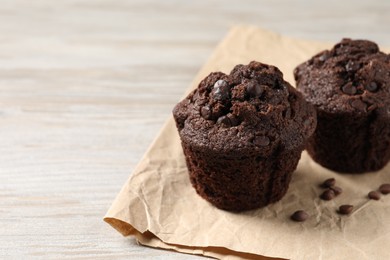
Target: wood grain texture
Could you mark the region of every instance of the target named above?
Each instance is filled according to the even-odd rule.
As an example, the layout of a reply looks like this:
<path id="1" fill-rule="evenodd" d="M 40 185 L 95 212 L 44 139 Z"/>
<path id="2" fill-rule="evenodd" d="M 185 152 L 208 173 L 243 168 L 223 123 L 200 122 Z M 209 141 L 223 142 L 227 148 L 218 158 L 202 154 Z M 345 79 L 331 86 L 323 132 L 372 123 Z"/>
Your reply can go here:
<path id="1" fill-rule="evenodd" d="M 141 247 L 132 238 L 123 238 L 101 219 L 119 190 L 199 68 L 231 26 L 240 23 L 250 23 L 291 36 L 317 40 L 338 41 L 341 37 L 368 38 L 389 46 L 390 2 L 386 1 L 272 1 L 177 1 L 137 0 L 97 1 L 87 0 L 55 1 L 3 0 L 0 7 L 0 258 L 37 258 L 60 259 L 64 258 L 121 259 L 187 259 L 196 257 Z"/>

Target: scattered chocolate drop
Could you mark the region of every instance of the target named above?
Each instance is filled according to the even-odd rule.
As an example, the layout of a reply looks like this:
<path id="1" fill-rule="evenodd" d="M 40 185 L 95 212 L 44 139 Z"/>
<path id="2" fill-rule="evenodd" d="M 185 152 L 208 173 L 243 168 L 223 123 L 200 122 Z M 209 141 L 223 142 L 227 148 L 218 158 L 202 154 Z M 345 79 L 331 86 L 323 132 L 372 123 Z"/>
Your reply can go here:
<path id="1" fill-rule="evenodd" d="M 231 126 L 231 122 L 229 118 L 226 116 L 222 116 L 218 118 L 217 123 L 218 124 L 222 124 L 226 126 Z"/>
<path id="2" fill-rule="evenodd" d="M 371 82 L 365 87 L 368 91 L 373 92 L 375 92 L 378 88 L 378 86 L 376 82 Z"/>
<path id="3" fill-rule="evenodd" d="M 379 187 L 379 191 L 383 194 L 386 195 L 390 193 L 390 184 L 385 183 L 387 184 L 383 184 Z"/>
<path id="4" fill-rule="evenodd" d="M 203 106 L 201 109 L 201 116 L 205 119 L 210 119 L 211 114 L 211 110 L 210 106 L 206 105 L 207 106 Z"/>
<path id="5" fill-rule="evenodd" d="M 334 192 L 336 196 L 340 195 L 343 191 L 342 188 L 341 188 L 337 186 L 333 186 L 329 188 Z"/>
<path id="6" fill-rule="evenodd" d="M 342 92 L 349 95 L 353 95 L 357 93 L 357 88 L 355 86 L 354 87 L 350 81 L 349 83 L 348 83 L 342 87 Z"/>
<path id="7" fill-rule="evenodd" d="M 255 97 L 260 97 L 262 94 L 264 90 L 265 89 L 256 82 L 251 81 L 251 82 L 248 83 L 246 87 L 246 90 L 249 95 Z"/>
<path id="8" fill-rule="evenodd" d="M 338 213 L 341 214 L 346 215 L 350 214 L 353 210 L 353 206 L 351 205 L 341 205 L 339 208 Z"/>
<path id="9" fill-rule="evenodd" d="M 320 198 L 323 200 L 328 200 L 326 201 L 332 200 L 335 196 L 335 194 L 333 190 L 329 189 L 325 190 L 320 196 Z"/>
<path id="10" fill-rule="evenodd" d="M 298 222 L 302 222 L 308 219 L 309 215 L 305 211 L 301 210 L 297 210 L 299 211 L 294 212 L 291 216 L 290 218 L 294 221 Z"/>
<path id="11" fill-rule="evenodd" d="M 380 193 L 377 191 L 370 191 L 368 194 L 368 198 L 374 200 L 379 200 L 380 198 Z"/>
<path id="12" fill-rule="evenodd" d="M 219 100 L 226 100 L 228 97 L 229 99 L 229 94 L 230 90 L 227 82 L 223 80 L 218 80 L 214 85 L 212 92 L 214 99 Z"/>
<path id="13" fill-rule="evenodd" d="M 269 145 L 270 143 L 270 139 L 266 136 L 256 136 L 253 142 L 255 145 L 262 146 L 264 147 Z"/>
<path id="14" fill-rule="evenodd" d="M 325 188 L 329 188 L 335 185 L 336 181 L 335 178 L 328 178 L 330 179 L 326 179 L 321 185 L 321 187 Z"/>
<path id="15" fill-rule="evenodd" d="M 357 109 L 362 111 L 366 111 L 367 107 L 367 104 L 360 100 L 360 99 L 356 99 L 351 102 L 351 106 Z"/>

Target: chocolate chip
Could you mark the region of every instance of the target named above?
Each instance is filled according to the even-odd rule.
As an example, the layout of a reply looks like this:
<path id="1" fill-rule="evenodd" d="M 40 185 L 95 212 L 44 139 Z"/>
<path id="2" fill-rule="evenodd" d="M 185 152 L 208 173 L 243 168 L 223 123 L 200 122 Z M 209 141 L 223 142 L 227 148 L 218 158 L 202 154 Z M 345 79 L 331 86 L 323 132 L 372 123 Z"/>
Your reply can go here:
<path id="1" fill-rule="evenodd" d="M 335 194 L 333 190 L 329 189 L 325 190 L 320 196 L 320 198 L 323 200 L 328 200 L 326 201 L 332 200 L 335 196 Z"/>
<path id="2" fill-rule="evenodd" d="M 372 111 L 377 108 L 377 105 L 375 104 L 370 105 L 367 109 L 368 111 Z"/>
<path id="3" fill-rule="evenodd" d="M 346 215 L 350 214 L 353 210 L 353 206 L 351 205 L 341 205 L 339 208 L 338 213 L 341 214 Z"/>
<path id="4" fill-rule="evenodd" d="M 373 92 L 375 92 L 378 88 L 378 86 L 376 82 L 371 82 L 365 87 L 368 91 Z"/>
<path id="5" fill-rule="evenodd" d="M 326 179 L 321 185 L 322 188 L 330 188 L 330 187 L 335 185 L 336 181 L 335 178 L 328 178 L 330 179 Z"/>
<path id="6" fill-rule="evenodd" d="M 218 124 L 222 124 L 226 126 L 231 126 L 231 122 L 229 118 L 226 116 L 222 116 L 218 118 L 217 122 Z"/>
<path id="7" fill-rule="evenodd" d="M 206 105 L 207 106 L 203 106 L 201 109 L 201 116 L 205 119 L 210 119 L 211 114 L 211 110 L 210 106 Z"/>
<path id="8" fill-rule="evenodd" d="M 240 122 L 238 118 L 234 115 L 230 113 L 226 116 L 229 118 L 231 126 L 236 126 L 240 124 Z"/>
<path id="9" fill-rule="evenodd" d="M 329 58 L 328 52 L 324 52 L 321 56 L 319 56 L 318 60 L 319 58 L 319 61 L 323 62 Z"/>
<path id="10" fill-rule="evenodd" d="M 290 218 L 294 221 L 298 222 L 302 222 L 308 219 L 309 215 L 305 211 L 301 210 L 297 210 L 299 211 L 294 212 L 291 216 Z"/>
<path id="11" fill-rule="evenodd" d="M 370 191 L 368 194 L 368 198 L 374 200 L 379 200 L 380 198 L 380 193 L 377 191 Z"/>
<path id="12" fill-rule="evenodd" d="M 226 81 L 221 79 L 215 82 L 213 87 L 215 88 L 219 88 L 225 86 L 227 86 L 228 85 Z"/>
<path id="13" fill-rule="evenodd" d="M 255 145 L 264 147 L 269 145 L 270 143 L 270 139 L 266 136 L 256 136 L 253 142 Z"/>
<path id="14" fill-rule="evenodd" d="M 312 119 L 308 118 L 309 119 L 305 119 L 303 123 L 305 125 L 303 126 L 308 126 L 312 124 L 313 120 L 312 122 Z"/>
<path id="15" fill-rule="evenodd" d="M 345 67 L 348 72 L 352 72 L 357 71 L 360 67 L 360 65 L 358 63 L 351 60 L 349 61 L 348 62 Z"/>
<path id="16" fill-rule="evenodd" d="M 331 189 L 331 191 L 332 189 L 336 196 L 337 196 L 341 194 L 343 190 L 339 187 L 337 186 L 333 186 L 329 188 Z"/>
<path id="17" fill-rule="evenodd" d="M 385 194 L 385 195 L 390 193 L 390 184 L 383 184 L 379 187 L 379 191 L 383 194 Z"/>
<path id="18" fill-rule="evenodd" d="M 282 117 L 289 118 L 287 119 L 291 118 L 291 113 L 292 115 L 291 110 L 290 108 L 286 108 L 288 109 L 284 110 L 282 115 L 284 116 Z M 305 122 L 304 123 L 305 125 Z"/>
<path id="19" fill-rule="evenodd" d="M 353 86 L 351 82 L 348 83 L 342 87 L 342 92 L 349 95 L 353 95 L 356 94 L 357 90 L 358 89 L 354 86 Z"/>
<path id="20" fill-rule="evenodd" d="M 351 102 L 351 106 L 356 109 L 363 111 L 366 111 L 367 107 L 367 104 L 360 100 L 360 99 L 356 99 Z"/>
<path id="21" fill-rule="evenodd" d="M 253 97 L 257 97 L 257 98 L 261 96 L 264 90 L 264 87 L 260 86 L 257 82 L 255 82 L 252 81 L 248 83 L 246 87 L 246 90 L 249 95 Z"/>
<path id="22" fill-rule="evenodd" d="M 215 100 L 226 100 L 228 97 L 229 99 L 229 90 L 230 90 L 227 82 L 223 80 L 218 80 L 214 85 L 212 92 L 213 96 Z"/>

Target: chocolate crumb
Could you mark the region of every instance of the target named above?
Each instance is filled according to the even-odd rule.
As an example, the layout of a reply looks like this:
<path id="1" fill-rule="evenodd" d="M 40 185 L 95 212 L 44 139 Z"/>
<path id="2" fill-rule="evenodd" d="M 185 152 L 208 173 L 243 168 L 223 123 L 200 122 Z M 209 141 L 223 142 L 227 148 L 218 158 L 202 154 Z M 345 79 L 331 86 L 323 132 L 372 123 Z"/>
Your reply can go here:
<path id="1" fill-rule="evenodd" d="M 229 87 L 227 82 L 223 80 L 219 80 L 214 84 L 212 92 L 215 100 L 226 100 L 228 97 L 229 99 Z"/>
<path id="2" fill-rule="evenodd" d="M 332 200 L 335 196 L 335 194 L 333 190 L 329 189 L 325 190 L 320 196 L 320 198 L 323 200 L 328 200 L 326 201 Z"/>
<path id="3" fill-rule="evenodd" d="M 351 103 L 351 106 L 356 109 L 363 111 L 366 111 L 367 107 L 367 104 L 362 101 L 363 100 L 357 99 L 355 101 L 354 99 Z"/>
<path id="4" fill-rule="evenodd" d="M 206 119 L 210 119 L 211 113 L 211 111 L 210 106 L 206 105 L 207 106 L 203 106 L 201 109 L 201 115 L 204 119 L 208 120 Z"/>
<path id="5" fill-rule="evenodd" d="M 302 222 L 308 219 L 309 215 L 305 211 L 301 210 L 297 210 L 299 211 L 294 212 L 291 216 L 290 218 L 294 221 L 298 222 Z"/>
<path id="6" fill-rule="evenodd" d="M 351 84 L 353 83 L 348 82 L 350 83 L 348 83 L 342 87 L 342 92 L 349 95 L 353 95 L 356 94 L 357 90 L 357 88 L 356 87 Z"/>
<path id="7" fill-rule="evenodd" d="M 383 184 L 379 187 L 379 191 L 383 194 L 385 195 L 390 193 L 390 184 L 386 183 L 387 184 Z"/>
<path id="8" fill-rule="evenodd" d="M 255 145 L 265 147 L 263 146 L 268 146 L 270 142 L 270 139 L 266 136 L 259 136 L 255 137 L 255 138 L 253 142 Z"/>
<path id="9" fill-rule="evenodd" d="M 374 200 L 379 200 L 380 198 L 380 193 L 377 191 L 370 191 L 368 194 L 368 198 Z"/>
<path id="10" fill-rule="evenodd" d="M 341 214 L 346 215 L 350 214 L 353 210 L 353 206 L 351 205 L 341 205 L 339 208 L 338 213 Z"/>

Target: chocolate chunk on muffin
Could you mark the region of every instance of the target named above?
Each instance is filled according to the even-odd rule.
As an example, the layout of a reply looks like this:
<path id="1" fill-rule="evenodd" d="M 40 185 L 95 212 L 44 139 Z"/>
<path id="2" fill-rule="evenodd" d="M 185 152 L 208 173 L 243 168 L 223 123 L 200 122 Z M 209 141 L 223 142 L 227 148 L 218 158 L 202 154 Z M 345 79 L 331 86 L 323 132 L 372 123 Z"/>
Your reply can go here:
<path id="1" fill-rule="evenodd" d="M 316 106 L 318 123 L 316 131 L 307 145 L 307 149 L 312 158 L 321 165 L 335 171 L 349 173 L 359 173 L 376 171 L 384 167 L 390 159 L 390 55 L 381 52 L 376 44 L 371 41 L 344 39 L 330 50 L 326 50 L 316 55 L 295 69 L 294 74 L 298 88 L 303 94 L 307 101 Z"/>
<path id="2" fill-rule="evenodd" d="M 308 138 L 314 131 L 316 125 L 315 108 L 305 101 L 302 95 L 283 79 L 283 75 L 276 67 L 253 61 L 248 65 L 237 65 L 228 76 L 221 72 L 213 72 L 200 82 L 199 86 L 174 108 L 173 113 L 182 143 L 191 182 L 199 195 L 219 208 L 232 211 L 240 211 L 258 208 L 280 200 L 287 191 L 292 173 L 296 168 L 299 158 Z"/>

